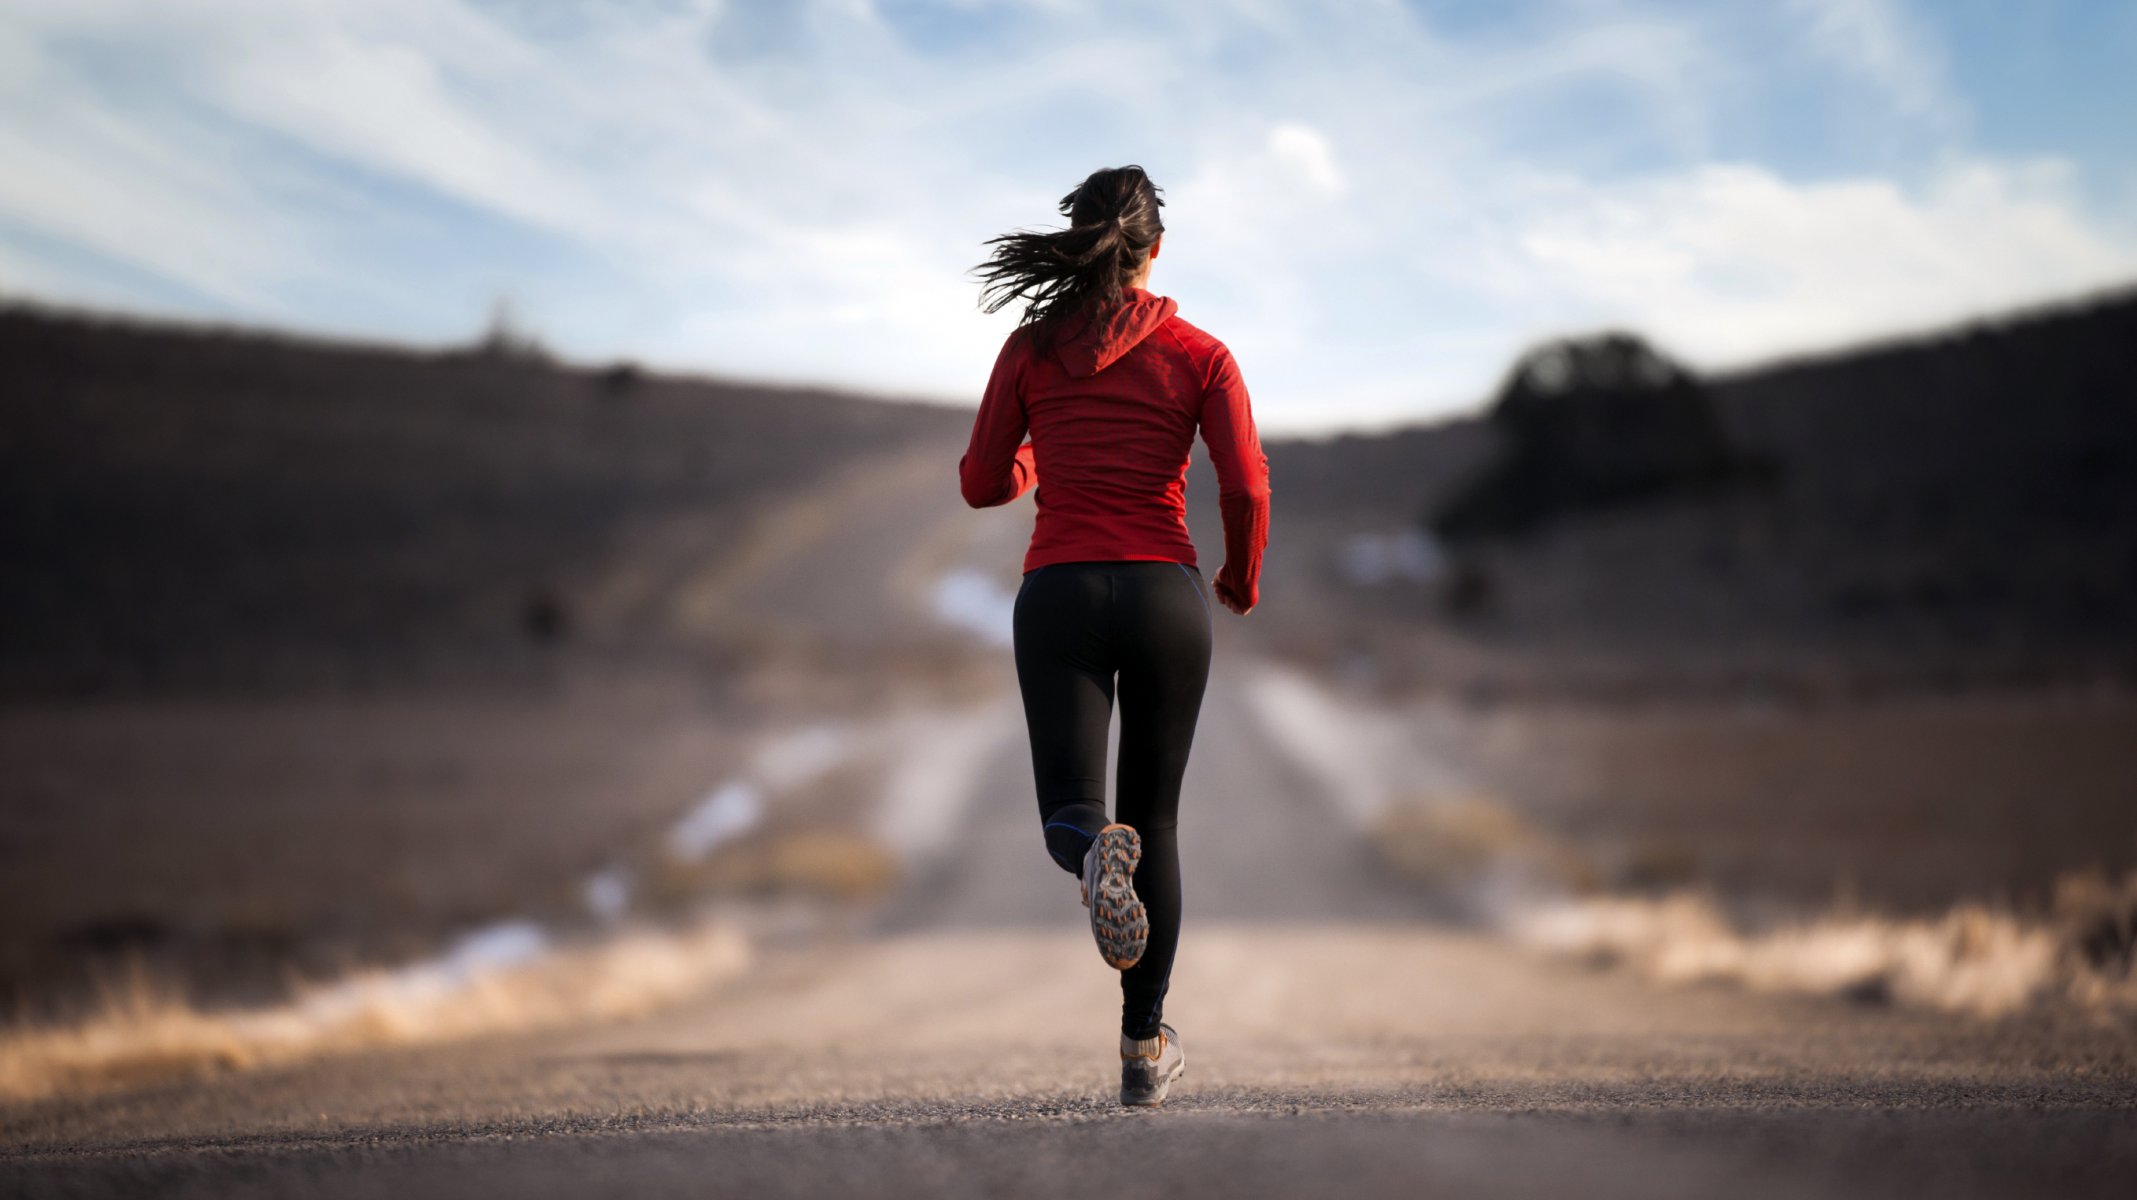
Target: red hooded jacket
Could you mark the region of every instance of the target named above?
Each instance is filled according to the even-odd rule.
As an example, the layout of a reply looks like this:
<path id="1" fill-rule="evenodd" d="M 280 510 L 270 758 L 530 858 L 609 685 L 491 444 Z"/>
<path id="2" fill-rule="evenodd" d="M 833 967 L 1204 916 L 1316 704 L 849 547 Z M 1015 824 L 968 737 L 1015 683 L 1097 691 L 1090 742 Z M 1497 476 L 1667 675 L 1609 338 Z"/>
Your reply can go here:
<path id="1" fill-rule="evenodd" d="M 1261 556 L 1267 540 L 1270 489 L 1268 469 L 1238 366 L 1222 342 L 1178 317 L 1176 301 L 1130 287 L 1123 303 L 1096 321 L 1071 317 L 1047 353 L 1036 351 L 1031 325 L 1010 334 L 996 362 L 959 469 L 963 498 L 974 508 L 1007 504 L 1038 483 L 1034 532 L 1023 570 L 1064 561 L 1169 560 L 1198 566 L 1185 517 L 1185 479 L 1197 428 L 1207 444 L 1218 479 L 1227 558 L 1212 586 L 1249 609 L 1257 603 Z"/>

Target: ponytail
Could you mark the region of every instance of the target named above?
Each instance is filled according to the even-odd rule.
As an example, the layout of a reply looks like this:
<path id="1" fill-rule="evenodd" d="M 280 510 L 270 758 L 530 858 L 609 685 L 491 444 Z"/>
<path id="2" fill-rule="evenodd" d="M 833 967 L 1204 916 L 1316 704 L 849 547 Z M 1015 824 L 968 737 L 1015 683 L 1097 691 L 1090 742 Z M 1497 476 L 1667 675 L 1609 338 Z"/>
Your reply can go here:
<path id="1" fill-rule="evenodd" d="M 1068 228 L 1051 232 L 1017 231 L 990 239 L 991 257 L 973 271 L 983 280 L 980 308 L 990 314 L 1020 299 L 1027 304 L 1020 325 L 1038 325 L 1041 338 L 1050 338 L 1056 317 L 1082 310 L 1101 310 L 1120 303 L 1125 282 L 1139 271 L 1164 228 L 1158 212 L 1164 201 L 1141 167 L 1130 166 L 1098 170 L 1060 200 L 1059 210 L 1072 221 Z"/>

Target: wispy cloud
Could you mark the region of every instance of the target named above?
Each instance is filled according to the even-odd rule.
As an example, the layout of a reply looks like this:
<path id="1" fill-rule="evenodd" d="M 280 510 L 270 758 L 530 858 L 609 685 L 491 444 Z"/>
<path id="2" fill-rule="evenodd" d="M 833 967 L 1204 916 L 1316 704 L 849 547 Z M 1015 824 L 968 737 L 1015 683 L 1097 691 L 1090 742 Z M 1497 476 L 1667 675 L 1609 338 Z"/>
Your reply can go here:
<path id="1" fill-rule="evenodd" d="M 1810 45 L 1819 53 L 1879 89 L 1901 114 L 1928 120 L 1948 132 L 1958 127 L 1965 107 L 1950 88 L 1934 35 L 1898 0 L 1787 0 L 1786 9 L 1800 22 Z"/>
<path id="2" fill-rule="evenodd" d="M 1806 344 L 1837 342 L 1863 332 L 1952 320 L 2017 301 L 2046 299 L 2129 280 L 2137 271 L 2130 249 L 2078 220 L 2066 167 L 2046 164 L 1971 163 L 1949 168 L 1914 189 L 1878 179 L 1795 185 L 1758 166 L 1727 163 L 1604 189 L 1569 182 L 1563 201 L 1533 215 L 1517 241 L 1521 254 L 1505 285 L 1525 292 L 1550 294 L 1571 320 L 1584 308 L 1636 327 L 1666 330 L 1678 349 L 1710 364 L 1739 361 Z"/>
<path id="3" fill-rule="evenodd" d="M 989 234 L 1052 221 L 1054 199 L 1094 166 L 1139 160 L 1168 188 L 1170 235 L 1155 284 L 1238 351 L 1269 430 L 1394 421 L 1475 403 L 1523 342 L 1571 326 L 1634 321 L 1700 359 L 1719 363 L 1907 325 L 2137 272 L 2137 249 L 2087 205 L 2084 178 L 2129 164 L 2000 159 L 1968 148 L 1964 112 L 1926 19 L 1888 0 L 1774 0 L 1774 8 L 1693 8 L 1663 0 L 1550 0 L 1452 18 L 1427 5 L 1199 0 L 1170 6 L 1029 1 L 508 5 L 467 0 L 198 0 L 181 7 L 144 0 L 15 0 L 0 28 L 0 290 L 382 336 L 438 340 L 471 335 L 493 295 L 504 292 L 565 352 L 949 397 L 971 396 L 1012 316 L 978 316 L 968 269 Z M 1858 79 L 1875 118 L 1912 131 L 1878 166 L 1765 161 L 1746 132 L 1786 123 L 1804 97 L 1787 64 Z"/>

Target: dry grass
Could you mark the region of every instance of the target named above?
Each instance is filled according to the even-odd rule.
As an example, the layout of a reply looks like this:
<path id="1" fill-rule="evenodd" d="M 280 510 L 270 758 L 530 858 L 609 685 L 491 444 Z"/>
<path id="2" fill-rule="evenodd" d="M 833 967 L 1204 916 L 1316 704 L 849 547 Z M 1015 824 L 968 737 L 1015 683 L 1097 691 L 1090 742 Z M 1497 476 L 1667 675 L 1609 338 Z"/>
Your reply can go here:
<path id="1" fill-rule="evenodd" d="M 1901 919 L 1868 914 L 1826 915 L 1756 931 L 1739 928 L 1708 895 L 1686 891 L 1657 899 L 1602 897 L 1532 906 L 1509 915 L 1505 924 L 1520 941 L 1603 963 L 1625 963 L 1651 978 L 1670 983 L 1726 982 L 1761 991 L 1807 993 L 1882 1000 L 1997 1018 L 2060 1003 L 2101 1014 L 2137 1016 L 2137 975 L 2132 972 L 2132 930 L 2137 927 L 2137 872 L 2117 882 L 2092 873 L 2065 878 L 2053 912 L 2036 918 L 1980 904 L 1962 904 L 1935 918 Z"/>
<path id="2" fill-rule="evenodd" d="M 680 932 L 640 930 L 536 955 L 516 963 L 449 972 L 426 968 L 373 971 L 302 989 L 287 1003 L 263 1010 L 203 1011 L 138 969 L 121 978 L 88 1016 L 70 1023 L 17 1028 L 0 1036 L 0 1099 L 18 1101 L 289 1062 L 372 1047 L 434 1042 L 637 1015 L 741 973 L 751 958 L 747 939 L 724 925 L 708 923 Z"/>
<path id="3" fill-rule="evenodd" d="M 1540 891 L 1585 893 L 1598 887 L 1597 871 L 1585 856 L 1533 826 L 1499 801 L 1477 794 L 1437 794 L 1411 797 L 1379 812 L 1368 828 L 1368 839 L 1383 863 L 1403 878 L 1429 888 L 1459 894 L 1497 887 L 1520 886 Z"/>
<path id="4" fill-rule="evenodd" d="M 901 868 L 896 855 L 868 835 L 833 828 L 814 828 L 748 836 L 720 848 L 700 863 L 663 859 L 648 881 L 654 899 L 674 903 L 708 895 L 805 896 L 851 902 L 870 899 L 886 894 L 899 880 Z"/>
<path id="5" fill-rule="evenodd" d="M 2137 1017 L 2137 871 L 2116 879 L 2095 871 L 2063 876 L 2048 911 L 2031 914 L 1979 903 L 1960 903 L 1933 917 L 1901 918 L 1842 907 L 1753 928 L 1735 918 L 1713 892 L 1688 885 L 1700 875 L 1696 855 L 1674 843 L 1638 843 L 1610 869 L 1486 795 L 1418 794 L 1383 811 L 1368 829 L 1372 846 L 1395 873 L 1457 902 L 1522 942 L 1603 965 L 1624 965 L 1663 983 L 1724 982 L 1754 990 L 1844 996 L 1997 1017 L 2051 1005 L 2072 1005 L 2084 1011 Z"/>

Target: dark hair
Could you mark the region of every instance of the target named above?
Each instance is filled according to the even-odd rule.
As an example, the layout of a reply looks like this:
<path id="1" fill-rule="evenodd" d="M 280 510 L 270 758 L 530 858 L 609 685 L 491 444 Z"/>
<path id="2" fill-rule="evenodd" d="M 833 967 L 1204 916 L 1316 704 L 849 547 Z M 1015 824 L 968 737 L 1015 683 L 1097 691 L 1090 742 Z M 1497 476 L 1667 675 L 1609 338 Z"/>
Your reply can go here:
<path id="1" fill-rule="evenodd" d="M 1070 221 L 1069 228 L 1051 232 L 1017 231 L 987 240 L 995 248 L 987 261 L 973 270 L 983 281 L 980 306 L 990 314 L 1021 298 L 1027 305 L 1021 324 L 1033 324 L 1081 309 L 1110 307 L 1122 299 L 1124 283 L 1142 267 L 1164 228 L 1158 210 L 1163 204 L 1159 189 L 1138 165 L 1097 170 L 1060 200 L 1059 209 Z"/>

